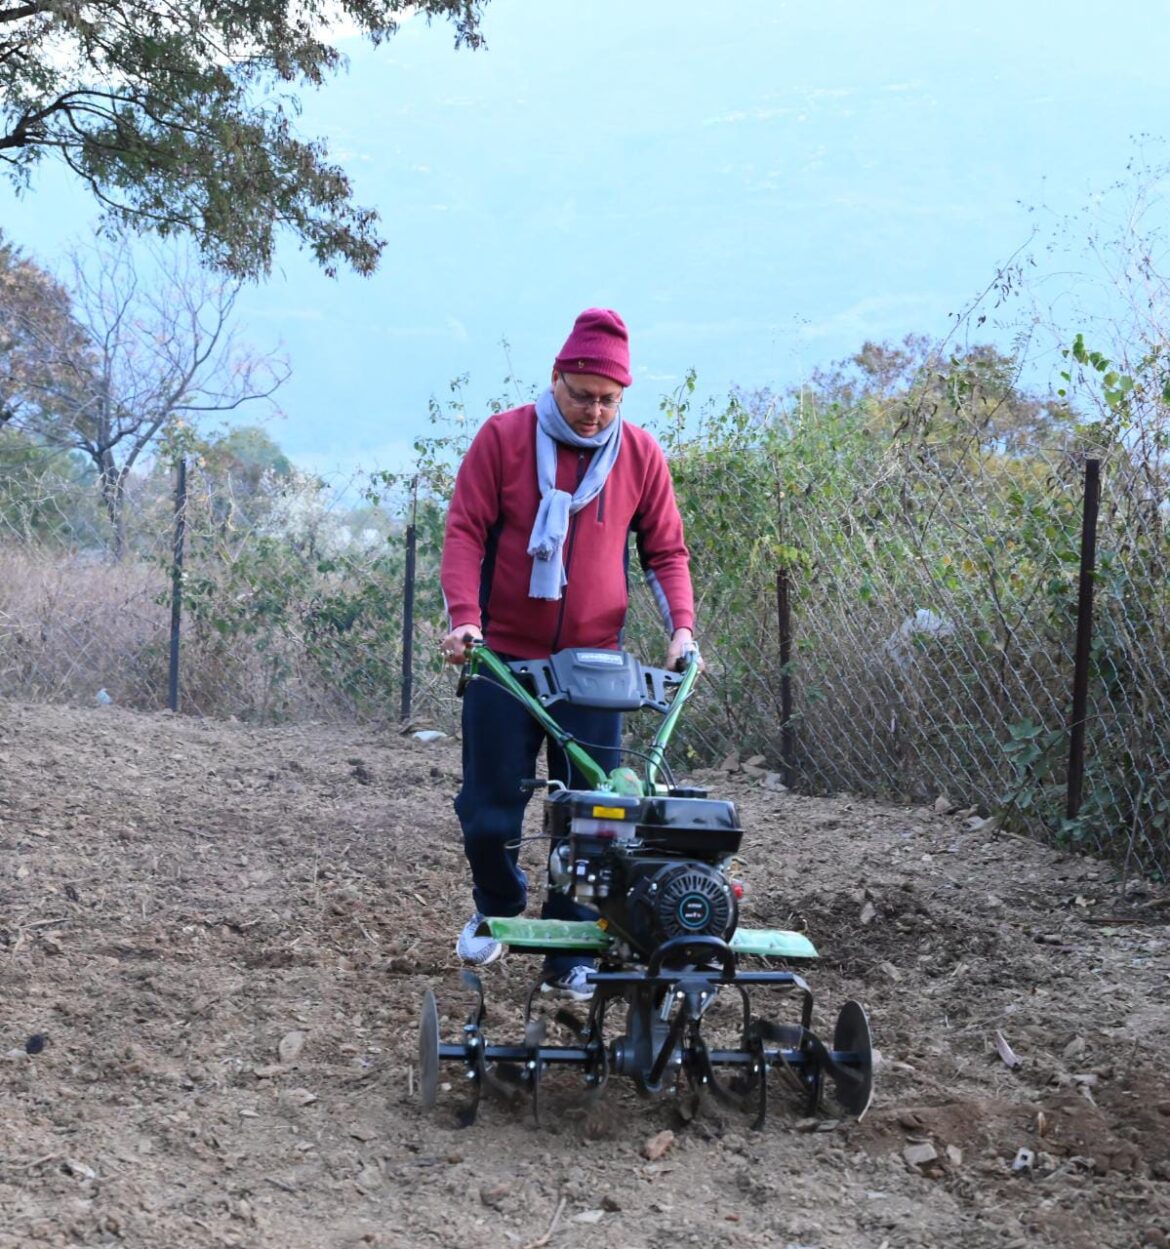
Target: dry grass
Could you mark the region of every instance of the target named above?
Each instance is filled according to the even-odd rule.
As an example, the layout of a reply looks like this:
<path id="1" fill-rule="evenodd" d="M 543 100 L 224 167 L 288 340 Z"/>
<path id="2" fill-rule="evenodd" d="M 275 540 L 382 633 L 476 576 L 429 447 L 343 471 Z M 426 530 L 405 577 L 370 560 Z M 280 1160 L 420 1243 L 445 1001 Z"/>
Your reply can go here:
<path id="1" fill-rule="evenodd" d="M 168 706 L 170 633 L 169 579 L 164 567 L 140 558 L 116 563 L 69 553 L 0 546 L 0 696 L 27 702 L 91 705 L 102 688 L 120 706 L 153 711 Z M 362 672 L 360 647 L 352 654 L 339 645 L 335 663 L 309 653 L 293 612 L 289 622 L 262 632 L 223 634 L 187 613 L 182 620 L 179 709 L 184 713 L 261 722 L 310 720 L 338 722 L 368 719 L 396 720 L 400 710 L 400 690 L 386 685 L 385 677 Z M 433 660 L 438 636 L 427 622 L 419 622 L 416 642 L 415 707 L 425 718 L 451 723 L 451 683 Z"/>
<path id="2" fill-rule="evenodd" d="M 169 621 L 168 609 L 157 601 L 167 586 L 162 570 L 133 560 L 116 566 L 93 558 L 42 553 L 31 547 L 0 547 L 0 695 L 32 701 L 91 702 L 102 687 L 119 702 L 141 706 L 159 657 L 165 658 Z"/>

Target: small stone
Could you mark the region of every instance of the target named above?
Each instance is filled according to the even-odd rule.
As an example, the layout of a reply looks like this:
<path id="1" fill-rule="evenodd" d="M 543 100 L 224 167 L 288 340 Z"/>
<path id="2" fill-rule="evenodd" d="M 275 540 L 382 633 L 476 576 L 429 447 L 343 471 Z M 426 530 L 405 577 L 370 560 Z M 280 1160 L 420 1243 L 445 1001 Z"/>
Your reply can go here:
<path id="1" fill-rule="evenodd" d="M 305 1031 L 295 1030 L 285 1034 L 280 1041 L 278 1047 L 278 1055 L 280 1063 L 288 1066 L 296 1062 L 304 1046 L 306 1037 Z"/>
<path id="2" fill-rule="evenodd" d="M 503 1182 L 493 1185 L 485 1185 L 480 1188 L 479 1195 L 482 1204 L 494 1209 L 498 1207 L 500 1203 L 508 1194 L 511 1190 L 511 1183 Z"/>
<path id="3" fill-rule="evenodd" d="M 877 914 L 876 909 L 871 901 L 866 901 L 859 915 L 859 922 L 863 925 L 868 925 L 873 922 Z"/>
<path id="4" fill-rule="evenodd" d="M 368 1194 L 372 1194 L 380 1189 L 383 1183 L 383 1175 L 375 1162 L 367 1162 L 355 1178 L 355 1183 L 360 1190 Z"/>
<path id="5" fill-rule="evenodd" d="M 666 1129 L 647 1140 L 642 1147 L 642 1154 L 649 1161 L 656 1161 L 664 1157 L 673 1145 L 675 1138 L 673 1131 Z"/>
<path id="6" fill-rule="evenodd" d="M 906 1146 L 902 1151 L 903 1158 L 907 1164 L 913 1167 L 918 1167 L 936 1160 L 938 1156 L 936 1149 L 930 1142 L 918 1142 Z"/>

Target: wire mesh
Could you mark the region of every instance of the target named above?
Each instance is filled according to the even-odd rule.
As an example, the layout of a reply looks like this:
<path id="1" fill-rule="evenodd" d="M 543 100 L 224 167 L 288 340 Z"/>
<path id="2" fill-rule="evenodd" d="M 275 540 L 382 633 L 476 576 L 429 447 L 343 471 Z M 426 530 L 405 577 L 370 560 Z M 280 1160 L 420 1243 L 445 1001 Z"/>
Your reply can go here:
<path id="1" fill-rule="evenodd" d="M 1037 834 L 1093 847 L 1138 870 L 1166 872 L 1170 790 L 1170 545 L 1162 461 L 1084 430 L 1030 439 L 921 419 L 878 431 L 854 412 L 777 413 L 733 406 L 721 424 L 663 433 L 690 542 L 706 679 L 674 743 L 692 765 L 755 755 L 803 792 L 859 794 L 972 808 Z M 401 712 L 407 525 L 416 526 L 411 718 L 453 732 L 459 719 L 452 672 L 437 659 L 445 623 L 437 578 L 444 500 L 403 491 L 360 502 L 304 478 L 234 478 L 193 463 L 187 485 L 180 711 L 261 720 L 359 718 L 397 725 Z M 109 557 L 108 520 L 86 485 L 45 464 L 0 474 L 0 696 L 92 704 L 98 693 L 144 711 L 166 707 L 174 505 L 168 472 L 144 476 L 125 495 L 123 556 Z M 1103 462 L 1083 803 L 1074 819 L 1065 810 L 1084 461 L 1091 454 Z M 650 595 L 635 584 L 625 645 L 655 662 L 666 646 Z M 775 577 L 786 572 L 793 632 L 792 659 L 781 671 Z M 790 680 L 794 715 L 784 736 L 782 679 Z"/>

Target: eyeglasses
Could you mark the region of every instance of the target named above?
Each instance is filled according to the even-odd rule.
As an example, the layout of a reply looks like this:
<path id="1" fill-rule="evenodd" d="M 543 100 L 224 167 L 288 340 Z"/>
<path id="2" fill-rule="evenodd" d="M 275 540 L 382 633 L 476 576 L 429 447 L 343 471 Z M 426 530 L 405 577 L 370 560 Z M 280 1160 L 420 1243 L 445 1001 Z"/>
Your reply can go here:
<path id="1" fill-rule="evenodd" d="M 622 392 L 605 396 L 596 396 L 577 390 L 569 384 L 563 375 L 558 376 L 573 406 L 583 410 L 590 410 L 596 403 L 603 412 L 615 412 L 620 406 L 623 396 Z"/>

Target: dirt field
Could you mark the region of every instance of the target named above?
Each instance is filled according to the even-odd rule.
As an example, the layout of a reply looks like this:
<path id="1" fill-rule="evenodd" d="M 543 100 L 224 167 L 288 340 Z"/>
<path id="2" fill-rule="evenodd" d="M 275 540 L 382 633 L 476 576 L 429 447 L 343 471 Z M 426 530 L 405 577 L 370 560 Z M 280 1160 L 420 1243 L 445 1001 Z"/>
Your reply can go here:
<path id="1" fill-rule="evenodd" d="M 470 1130 L 455 1126 L 456 1088 L 426 1117 L 413 1091 L 419 1001 L 429 985 L 439 997 L 445 1039 L 455 1040 L 468 1003 L 451 945 L 469 904 L 451 799 L 458 783 L 458 747 L 354 728 L 261 729 L 122 711 L 7 705 L 0 719 L 0 1247 L 118 1245 L 171 1249 L 242 1246 L 306 1249 L 407 1246 L 818 1247 L 1053 1245 L 1068 1249 L 1170 1245 L 1170 896 L 1145 882 L 1123 884 L 1110 866 L 970 827 L 972 816 L 772 793 L 744 774 L 704 778 L 738 803 L 746 830 L 744 924 L 806 928 L 823 955 L 808 971 L 825 1034 L 846 997 L 865 1002 L 881 1056 L 874 1105 L 862 1122 L 803 1119 L 777 1095 L 764 1133 L 720 1109 L 686 1122 L 672 1099 L 643 1100 L 612 1084 L 601 1107 L 588 1108 L 574 1081 L 552 1090 L 553 1122 L 534 1130 L 526 1111 L 487 1101 Z M 534 960 L 515 953 L 487 971 L 489 1040 L 511 1043 Z M 675 1139 L 661 1159 L 643 1156 L 648 1139 L 669 1128 Z M 998 1031 L 1020 1061 L 1012 1070 L 996 1048 Z"/>

